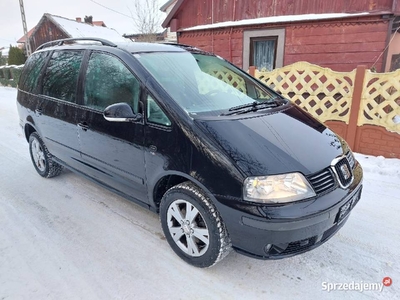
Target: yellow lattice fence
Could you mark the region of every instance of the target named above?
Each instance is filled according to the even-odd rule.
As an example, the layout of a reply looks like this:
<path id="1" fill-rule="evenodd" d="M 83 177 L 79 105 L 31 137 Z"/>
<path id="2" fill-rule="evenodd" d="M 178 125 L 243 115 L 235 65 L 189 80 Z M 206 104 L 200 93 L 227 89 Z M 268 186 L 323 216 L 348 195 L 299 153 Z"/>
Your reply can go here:
<path id="1" fill-rule="evenodd" d="M 374 73 L 368 70 L 365 75 L 364 82 L 363 91 L 361 99 L 360 114 L 359 112 L 357 125 L 361 126 L 365 124 L 376 125 L 385 127 L 389 131 L 400 132 L 400 69 L 396 71 L 388 73 Z"/>
<path id="2" fill-rule="evenodd" d="M 330 120 L 343 121 L 348 125 L 356 70 L 344 73 L 340 72 L 335 72 L 328 68 L 324 68 L 305 62 L 298 62 L 291 65 L 268 72 L 263 72 L 256 70 L 255 77 L 266 84 L 310 113 L 322 122 Z"/>
<path id="3" fill-rule="evenodd" d="M 231 86 L 235 87 L 240 92 L 246 93 L 247 89 L 246 88 L 246 84 L 242 77 L 239 76 L 233 72 L 226 68 L 219 66 L 213 65 L 204 68 L 204 72 L 213 77 L 203 76 L 197 78 L 199 86 L 199 92 L 203 94 L 215 89 L 216 80 L 212 80 L 212 77 L 216 78 L 228 84 L 229 85 L 220 85 L 219 89 L 223 91 L 229 91 Z"/>

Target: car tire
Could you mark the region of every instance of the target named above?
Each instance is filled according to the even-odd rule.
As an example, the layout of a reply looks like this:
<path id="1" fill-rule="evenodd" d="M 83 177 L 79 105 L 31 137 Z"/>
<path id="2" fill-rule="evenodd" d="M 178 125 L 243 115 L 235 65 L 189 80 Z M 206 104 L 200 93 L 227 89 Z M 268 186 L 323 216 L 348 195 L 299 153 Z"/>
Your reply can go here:
<path id="1" fill-rule="evenodd" d="M 211 267 L 228 255 L 231 249 L 231 243 L 225 226 L 217 210 L 208 197 L 197 186 L 190 182 L 184 182 L 169 189 L 163 196 L 160 206 L 160 221 L 166 238 L 171 247 L 178 256 L 191 265 L 202 268 Z"/>
<path id="2" fill-rule="evenodd" d="M 29 149 L 32 162 L 35 168 L 39 175 L 45 178 L 49 178 L 54 177 L 60 174 L 63 168 L 61 165 L 53 161 L 53 156 L 49 152 L 43 141 L 39 135 L 34 131 L 29 138 Z"/>

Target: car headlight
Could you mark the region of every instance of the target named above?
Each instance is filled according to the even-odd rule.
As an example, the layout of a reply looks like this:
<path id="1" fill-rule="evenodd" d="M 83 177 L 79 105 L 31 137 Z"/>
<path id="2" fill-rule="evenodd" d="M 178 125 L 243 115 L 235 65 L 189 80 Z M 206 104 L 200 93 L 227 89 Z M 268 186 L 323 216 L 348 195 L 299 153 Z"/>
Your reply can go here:
<path id="1" fill-rule="evenodd" d="M 312 197 L 316 195 L 314 191 L 302 174 L 298 173 L 289 173 L 289 174 L 255 177 L 248 177 L 244 182 L 244 200 L 262 203 L 284 203 L 296 201 Z"/>

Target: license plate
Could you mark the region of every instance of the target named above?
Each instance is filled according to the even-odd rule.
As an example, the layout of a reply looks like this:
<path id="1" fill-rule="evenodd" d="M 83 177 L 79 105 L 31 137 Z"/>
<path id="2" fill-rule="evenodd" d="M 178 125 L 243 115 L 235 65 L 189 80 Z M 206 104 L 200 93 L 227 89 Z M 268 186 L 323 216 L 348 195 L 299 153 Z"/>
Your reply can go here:
<path id="1" fill-rule="evenodd" d="M 348 215 L 353 208 L 358 202 L 360 198 L 360 191 L 358 191 L 351 199 L 340 208 L 338 213 L 337 215 L 336 222 L 339 223 Z"/>

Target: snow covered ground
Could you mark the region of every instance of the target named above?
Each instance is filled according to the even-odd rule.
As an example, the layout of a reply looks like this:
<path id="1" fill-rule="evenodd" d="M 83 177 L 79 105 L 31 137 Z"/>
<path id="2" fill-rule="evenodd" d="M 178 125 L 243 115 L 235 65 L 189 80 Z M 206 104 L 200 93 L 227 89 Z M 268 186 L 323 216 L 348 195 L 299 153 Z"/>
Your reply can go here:
<path id="1" fill-rule="evenodd" d="M 400 299 L 400 160 L 356 154 L 364 168 L 365 174 L 363 195 L 346 224 L 339 233 L 321 247 L 302 255 L 278 261 L 262 261 L 249 258 L 233 252 L 223 261 L 211 269 L 197 269 L 186 264 L 174 254 L 163 237 L 158 216 L 68 171 L 53 179 L 44 179 L 37 175 L 31 163 L 26 142 L 19 127 L 15 101 L 16 89 L 0 87 L 0 299 L 234 299 Z M 346 283 L 350 284 L 379 283 L 387 276 L 392 278 L 394 284 L 379 291 L 327 291 L 322 289 L 329 283 Z"/>

